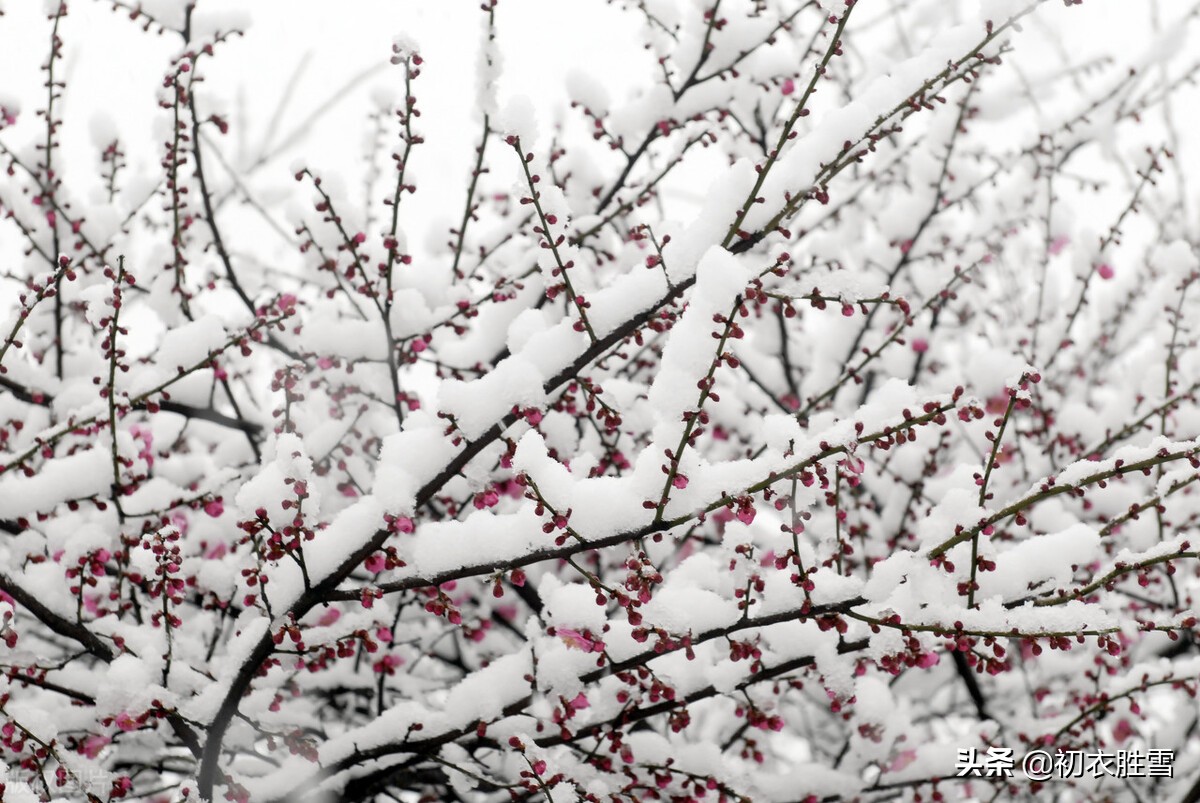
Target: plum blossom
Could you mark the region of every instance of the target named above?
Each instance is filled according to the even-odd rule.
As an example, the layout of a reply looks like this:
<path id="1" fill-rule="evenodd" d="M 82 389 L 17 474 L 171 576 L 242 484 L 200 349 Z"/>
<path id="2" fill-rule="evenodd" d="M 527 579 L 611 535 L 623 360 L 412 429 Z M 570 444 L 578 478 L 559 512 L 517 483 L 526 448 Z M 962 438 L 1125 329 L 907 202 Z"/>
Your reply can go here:
<path id="1" fill-rule="evenodd" d="M 599 651 L 603 649 L 603 643 L 592 639 L 575 629 L 559 627 L 555 629 L 555 635 L 565 643 L 569 648 L 581 650 L 585 652 Z"/>
<path id="2" fill-rule="evenodd" d="M 340 16 L 288 5 L 290 45 L 327 54 L 322 69 L 288 79 L 240 16 L 170 0 L 154 3 L 60 4 L 3 19 L 0 41 L 11 76 L 0 95 L 0 637 L 5 645 L 0 747 L 35 797 L 208 801 L 505 799 L 704 800 L 1009 799 L 1012 777 L 952 778 L 943 759 L 961 748 L 1200 751 L 1194 716 L 1200 519 L 1198 418 L 1200 242 L 1191 206 L 1196 20 L 1164 3 L 1160 19 L 1134 26 L 1089 4 L 991 1 L 937 15 L 937 3 L 771 2 L 481 3 L 430 16 L 398 3 L 389 21 L 362 3 Z M 1181 773 L 1070 787 L 1080 801 L 1187 799 L 1195 780 Z M 71 66 L 88 49 L 115 54 L 152 80 L 117 94 L 89 92 Z M 372 55 L 372 32 L 390 24 L 434 37 L 424 51 L 405 35 Z M 472 93 L 442 81 L 461 64 L 477 64 Z M 241 4 L 274 30 L 270 4 Z M 589 36 L 605 41 L 604 60 L 578 45 Z M 386 75 L 352 66 L 390 56 Z M 282 152 L 297 158 L 280 183 Z"/>

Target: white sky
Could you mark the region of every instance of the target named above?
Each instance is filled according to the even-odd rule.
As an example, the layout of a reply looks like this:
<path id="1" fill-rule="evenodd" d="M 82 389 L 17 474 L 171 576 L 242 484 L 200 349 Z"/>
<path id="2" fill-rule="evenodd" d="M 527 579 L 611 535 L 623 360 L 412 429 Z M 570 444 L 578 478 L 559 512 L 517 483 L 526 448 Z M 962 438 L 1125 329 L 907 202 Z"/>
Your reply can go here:
<path id="1" fill-rule="evenodd" d="M 387 64 L 393 37 L 401 32 L 417 40 L 426 63 L 415 87 L 422 116 L 418 129 L 436 133 L 417 151 L 413 163 L 423 209 L 461 209 L 461 200 L 442 205 L 438 195 L 462 196 L 479 129 L 474 78 L 484 14 L 472 0 L 330 2 L 326 0 L 200 0 L 198 12 L 231 9 L 249 11 L 252 22 L 244 38 L 225 45 L 201 72 L 207 79 L 198 97 L 227 100 L 231 131 L 221 147 L 228 159 L 253 158 L 289 79 L 300 64 L 306 65 L 279 124 L 279 136 L 287 134 L 361 71 L 379 67 L 309 128 L 299 148 L 277 160 L 258 177 L 290 182 L 289 167 L 300 152 L 311 157 L 310 166 L 326 175 L 359 175 L 371 94 L 376 87 L 402 88 L 403 70 Z M 116 120 L 132 171 L 157 172 L 164 137 L 152 135 L 165 116 L 155 105 L 155 96 L 180 37 L 148 35 L 102 0 L 72 0 L 61 30 L 66 55 L 63 142 L 64 175 L 75 194 L 99 184 L 89 129 L 98 112 Z M 501 3 L 497 22 L 501 43 L 522 42 L 524 46 L 504 47 L 503 95 L 518 86 L 533 96 L 548 130 L 550 110 L 566 108 L 562 76 L 575 67 L 598 73 L 621 95 L 647 73 L 649 58 L 638 48 L 636 21 L 600 0 L 509 0 Z M 8 145 L 21 146 L 44 133 L 32 114 L 45 103 L 41 66 L 46 56 L 50 29 L 41 0 L 7 0 L 0 22 L 0 99 L 18 97 L 22 110 L 21 123 L 0 135 Z M 210 167 L 218 181 L 224 178 L 217 167 Z M 245 108 L 245 127 L 237 106 Z M 147 9 L 163 3 L 145 2 Z"/>
<path id="2" fill-rule="evenodd" d="M 248 160 L 258 153 L 266 127 L 297 64 L 306 65 L 279 125 L 280 134 L 290 132 L 353 76 L 378 64 L 380 70 L 348 92 L 306 132 L 304 140 L 256 176 L 255 191 L 269 201 L 273 190 L 293 192 L 289 168 L 300 153 L 324 176 L 360 176 L 368 109 L 373 87 L 401 87 L 402 69 L 386 65 L 393 36 L 402 32 L 419 42 L 426 63 L 416 87 L 423 131 L 432 134 L 413 159 L 420 203 L 405 209 L 410 237 L 429 230 L 444 240 L 446 228 L 435 215 L 459 213 L 478 129 L 474 77 L 483 14 L 474 0 L 200 0 L 198 15 L 248 12 L 253 21 L 245 38 L 224 46 L 205 68 L 201 99 L 221 99 L 233 128 L 220 147 L 230 161 Z M 70 13 L 62 27 L 68 84 L 64 103 L 63 156 L 69 191 L 79 196 L 100 185 L 89 129 L 98 111 L 114 119 L 122 133 L 132 172 L 157 173 L 162 149 L 164 115 L 154 102 L 170 57 L 179 48 L 178 36 L 149 36 L 103 0 L 70 0 Z M 501 98 L 520 92 L 534 98 L 544 136 L 557 113 L 580 117 L 565 107 L 564 76 L 578 68 L 604 81 L 614 99 L 625 97 L 654 76 L 652 57 L 639 46 L 638 17 L 602 0 L 502 0 L 496 12 L 504 62 Z M 1070 9 L 1056 0 L 1045 4 L 1019 43 L 1018 59 L 1037 61 L 1039 49 L 1050 55 L 1046 32 L 1053 32 L 1076 60 L 1101 52 L 1138 52 L 1151 44 L 1149 9 L 1157 2 L 1165 20 L 1179 17 L 1187 8 L 1182 0 L 1092 0 Z M 0 19 L 0 98 L 19 97 L 23 121 L 0 135 L 7 144 L 22 147 L 43 135 L 33 113 L 45 103 L 39 66 L 45 59 L 49 34 L 43 0 L 0 0 L 6 12 Z M 974 0 L 934 0 L 931 13 L 959 14 L 976 7 Z M 178 6 L 183 0 L 143 0 L 145 7 Z M 892 0 L 862 0 L 882 11 Z M 215 182 L 224 184 L 224 176 L 216 166 L 209 168 Z M 694 176 L 701 189 L 708 184 L 703 176 Z"/>

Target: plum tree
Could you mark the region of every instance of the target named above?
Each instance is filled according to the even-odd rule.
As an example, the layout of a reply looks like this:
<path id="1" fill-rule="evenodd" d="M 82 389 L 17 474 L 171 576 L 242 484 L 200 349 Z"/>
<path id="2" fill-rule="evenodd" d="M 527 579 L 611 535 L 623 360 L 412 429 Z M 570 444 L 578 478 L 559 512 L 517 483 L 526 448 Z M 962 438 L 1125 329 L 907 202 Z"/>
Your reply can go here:
<path id="1" fill-rule="evenodd" d="M 1197 621 L 1200 449 L 1196 207 L 1182 133 L 1198 63 L 1187 59 L 1196 9 L 1128 9 L 1097 55 L 1074 49 L 1065 30 L 1104 11 L 1007 0 L 962 5 L 916 0 L 616 0 L 646 71 L 639 89 L 615 101 L 603 74 L 565 76 L 571 103 L 549 124 L 532 85 L 501 93 L 504 48 L 587 31 L 532 31 L 506 46 L 497 0 L 454 12 L 479 41 L 473 140 L 464 185 L 433 195 L 449 223 L 427 224 L 417 188 L 454 172 L 413 169 L 451 123 L 423 111 L 420 43 L 397 37 L 384 80 L 398 91 L 371 115 L 368 157 L 359 175 L 328 175 L 318 148 L 284 170 L 281 149 L 237 159 L 225 138 L 251 123 L 210 70 L 239 51 L 242 24 L 192 1 L 104 2 L 173 54 L 145 66 L 164 77 L 154 104 L 158 147 L 147 167 L 121 124 L 93 126 L 96 151 L 83 160 L 64 155 L 68 5 L 54 0 L 27 34 L 47 40 L 35 114 L 0 95 L 0 555 L 2 795 L 11 800 L 783 801 L 929 799 L 1195 799 L 1200 781 L 1170 760 L 1199 750 Z M 1056 769 L 1035 777 L 1023 760 L 1041 750 Z"/>

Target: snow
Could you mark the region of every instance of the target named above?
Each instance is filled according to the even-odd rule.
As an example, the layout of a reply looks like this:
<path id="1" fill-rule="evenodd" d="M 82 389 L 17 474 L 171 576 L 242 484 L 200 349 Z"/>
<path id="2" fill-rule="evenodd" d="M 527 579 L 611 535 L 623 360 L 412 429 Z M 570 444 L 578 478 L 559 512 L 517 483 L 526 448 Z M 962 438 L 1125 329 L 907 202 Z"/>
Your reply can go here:
<path id="1" fill-rule="evenodd" d="M 923 562 L 916 554 L 906 551 L 897 551 L 873 567 L 871 577 L 862 589 L 862 596 L 869 602 L 879 604 L 888 599 L 900 584 L 906 582 L 909 572 L 913 573 L 915 580 Z"/>
<path id="2" fill-rule="evenodd" d="M 417 490 L 434 477 L 454 454 L 454 449 L 435 428 L 436 419 L 426 413 L 418 412 L 410 415 L 402 432 L 393 434 L 384 439 L 374 485 L 372 491 L 389 512 L 406 512 L 411 510 Z"/>
<path id="3" fill-rule="evenodd" d="M 861 732 L 853 736 L 852 749 L 855 759 L 865 762 L 883 760 L 889 753 L 893 742 L 900 733 L 896 730 L 902 723 L 902 717 L 898 708 L 898 703 L 885 682 L 877 676 L 869 675 L 858 680 L 855 692 L 854 715 L 860 723 L 877 727 L 872 738 L 864 738 Z"/>
<path id="4" fill-rule="evenodd" d="M 603 117 L 611 107 L 611 99 L 608 92 L 602 83 L 587 73 L 577 69 L 573 69 L 565 76 L 567 91 L 573 102 L 577 102 L 598 117 Z"/>
<path id="5" fill-rule="evenodd" d="M 1023 598 L 1034 591 L 1046 591 L 1069 586 L 1075 567 L 1085 566 L 1102 555 L 1100 535 L 1093 527 L 1080 523 L 1060 532 L 1039 535 L 997 552 L 992 556 L 998 566 L 994 572 L 984 572 L 979 575 L 980 590 L 976 596 L 982 598 L 996 596 L 1005 601 Z"/>
<path id="6" fill-rule="evenodd" d="M 4 360 L 0 400 L 0 464 L 31 455 L 0 475 L 3 585 L 119 648 L 112 663 L 76 659 L 80 646 L 16 603 L 6 662 L 53 667 L 46 679 L 98 699 L 79 707 L 51 690 L 7 684 L 14 710 L 50 735 L 111 738 L 95 761 L 69 764 L 94 773 L 179 752 L 167 723 L 127 733 L 102 718 L 167 705 L 204 729 L 230 700 L 238 704 L 218 764 L 260 801 L 311 791 L 335 797 L 360 773 L 441 758 L 459 797 L 479 796 L 477 774 L 505 788 L 535 761 L 603 800 L 643 782 L 664 798 L 695 796 L 680 777 L 656 779 L 655 761 L 720 781 L 753 801 L 870 796 L 868 789 L 953 772 L 954 749 L 1000 733 L 973 716 L 947 651 L 948 633 L 997 634 L 1011 667 L 978 676 L 996 719 L 1034 737 L 1065 725 L 1096 692 L 1137 698 L 1136 739 L 1189 751 L 1181 690 L 1139 683 L 1195 676 L 1198 663 L 1132 618 L 1181 629 L 1196 589 L 1189 556 L 1075 598 L 1073 592 L 1124 567 L 1195 549 L 1198 504 L 1189 461 L 1158 456 L 1197 449 L 1195 292 L 1184 295 L 1178 333 L 1170 316 L 1197 264 L 1190 223 L 1167 209 L 1194 162 L 1184 142 L 1109 245 L 1099 247 L 1147 160 L 1118 114 L 1139 109 L 1138 132 L 1165 135 L 1158 102 L 1179 69 L 1193 23 L 1126 19 L 1119 54 L 1046 13 L 971 89 L 973 112 L 955 129 L 967 85 L 952 86 L 828 186 L 830 202 L 806 203 L 779 233 L 760 229 L 881 117 L 983 38 L 985 24 L 1022 10 L 1022 0 L 988 0 L 943 14 L 932 0 L 899 11 L 855 10 L 858 23 L 740 224 L 731 231 L 766 161 L 754 128 L 763 120 L 766 149 L 806 83 L 837 3 L 801 8 L 796 24 L 761 47 L 787 3 L 723 3 L 696 85 L 680 89 L 704 52 L 706 0 L 596 4 L 623 25 L 590 38 L 542 37 L 534 48 L 491 41 L 488 9 L 470 25 L 434 3 L 391 52 L 400 62 L 421 50 L 420 136 L 395 236 L 410 262 L 390 276 L 387 320 L 372 299 L 392 210 L 380 203 L 402 144 L 390 117 L 374 181 L 362 163 L 360 121 L 390 94 L 350 84 L 324 116 L 325 54 L 385 58 L 396 23 L 344 27 L 337 14 L 312 21 L 322 43 L 278 122 L 303 121 L 305 139 L 274 153 L 269 115 L 283 87 L 256 83 L 280 61 L 250 37 L 202 59 L 200 103 L 232 124 L 204 160 L 226 246 L 252 299 L 295 295 L 295 316 L 270 333 L 295 353 L 259 341 L 211 356 L 253 323 L 213 250 L 191 171 L 179 275 L 157 162 L 172 121 L 154 102 L 162 68 L 138 64 L 146 116 L 88 83 L 96 65 L 69 72 L 58 194 L 109 261 L 122 253 L 142 281 L 125 295 L 121 398 L 164 385 L 175 401 L 256 423 L 250 430 L 138 405 L 109 429 L 101 340 L 113 290 L 87 244 L 75 258 L 88 264 L 66 288 L 65 349 L 56 347 L 53 303 L 40 306 Z M 50 232 L 34 181 L 14 164 L 0 227 L 33 226 L 0 235 L 7 333 L 22 281 L 45 273 Z M 156 555 L 119 544 L 137 533 L 178 535 L 185 590 L 165 681 L 167 631 L 148 622 Z M 558 249 L 603 348 L 575 326 L 580 312 L 561 295 L 546 297 L 556 259 L 540 242 L 508 135 L 519 135 Z M 321 261 L 348 256 L 309 179 L 297 184 L 281 168 L 297 154 L 322 175 L 366 269 L 345 293 Z M 492 128 L 457 276 L 449 264 L 483 114 Z M 1036 368 L 1045 376 L 1013 412 L 982 503 L 979 487 L 1006 392 Z M 591 15 L 581 4 L 500 4 L 500 31 L 535 32 L 539 12 Z M 564 729 L 591 751 L 587 727 L 616 723 L 612 773 L 558 742 Z M 662 704 L 657 682 L 687 700 L 688 726 L 654 715 L 645 729 L 620 724 L 623 711 Z M 118 134 L 132 161 L 109 201 L 94 151 Z M 1094 635 L 1036 655 L 1015 637 L 1118 631 L 1123 655 L 1108 655 Z M 302 546 L 311 592 L 293 558 L 267 555 L 262 542 L 300 524 L 315 535 Z M 36 165 L 38 119 L 2 120 L 4 146 Z M 316 739 L 319 763 L 265 743 L 254 724 Z M 722 345 L 733 360 L 714 366 L 718 338 L 737 300 L 743 337 Z M 1044 212 L 1054 155 L 1074 159 L 1051 212 Z M 393 753 L 325 779 L 323 768 L 373 747 Z M 72 6 L 65 64 L 97 15 Z M 193 43 L 240 20 L 198 9 Z M 856 303 L 885 293 L 910 301 L 912 321 L 886 303 L 864 317 Z M 783 722 L 782 730 L 740 729 L 748 705 Z M 988 408 L 922 425 L 910 420 L 938 406 Z M 126 39 L 99 26 L 109 64 L 124 65 Z M 130 492 L 113 506 L 112 436 Z M 146 1 L 169 25 L 182 22 L 183 0 Z M 1128 718 L 1125 700 L 1097 730 L 1097 748 Z M 284 640 L 260 673 L 244 663 L 275 636 Z M 815 309 L 803 299 L 815 289 L 854 308 Z M 298 256 L 289 231 L 310 224 L 317 240 Z M 301 363 L 300 379 L 287 397 L 271 379 Z M 684 417 L 703 405 L 705 432 L 688 441 Z M 605 428 L 583 379 L 621 422 Z M 181 44 L 169 30 L 156 57 L 164 69 Z M 389 333 L 402 342 L 397 377 L 388 376 Z M 359 699 L 332 719 L 325 701 L 333 693 Z M 412 796 L 443 795 L 418 771 Z M 1088 48 L 1049 46 L 1058 28 Z M 398 417 L 391 379 L 414 401 Z M 1099 98 L 1087 122 L 1056 128 Z M 1120 522 L 1158 494 L 1163 508 Z M 763 668 L 798 663 L 786 676 L 766 681 Z M 987 571 L 970 570 L 974 531 Z M 894 614 L 917 631 L 867 623 Z M 1090 67 L 1064 74 L 1059 52 Z M 693 642 L 666 648 L 651 629 Z M 84 560 L 84 605 L 71 589 Z M 1156 464 L 1115 476 L 1118 461 Z M 571 98 L 603 118 L 604 136 Z M 1094 270 L 1099 258 L 1114 266 L 1113 283 Z M 930 553 L 958 538 L 944 564 Z M 1183 86 L 1173 115 L 1193 108 Z M 385 548 L 404 565 L 380 567 Z M 431 19 L 454 35 L 428 36 Z"/>
<path id="7" fill-rule="evenodd" d="M 734 297 L 744 289 L 750 278 L 749 270 L 740 260 L 719 247 L 711 247 L 706 251 L 696 270 L 696 283 L 686 312 L 673 330 L 664 350 L 661 367 L 650 389 L 649 401 L 663 424 L 676 424 L 683 412 L 692 408 L 695 403 L 696 383 L 704 377 L 714 357 L 711 333 L 716 327 L 713 321 L 714 314 L 729 315 Z M 656 440 L 669 443 L 669 437 L 658 437 L 656 429 Z"/>
<path id="8" fill-rule="evenodd" d="M 668 585 L 656 593 L 652 600 L 642 607 L 641 611 L 647 622 L 673 633 L 681 634 L 711 630 L 730 625 L 738 619 L 741 614 L 733 601 L 713 591 L 697 588 L 680 588 Z"/>
<path id="9" fill-rule="evenodd" d="M 107 448 L 99 446 L 70 455 L 42 461 L 34 475 L 27 477 L 11 470 L 0 476 L 0 518 L 14 519 L 40 512 L 50 512 L 65 500 L 84 498 L 107 492 L 112 482 L 111 456 Z M 0 464 L 6 461 L 0 456 Z"/>
<path id="10" fill-rule="evenodd" d="M 99 110 L 93 114 L 89 122 L 89 131 L 93 146 L 100 151 L 119 139 L 118 129 L 116 123 L 111 114 L 103 110 Z"/>
<path id="11" fill-rule="evenodd" d="M 305 559 L 310 577 L 314 583 L 319 583 L 338 569 L 348 556 L 367 543 L 384 524 L 383 510 L 377 500 L 369 496 L 357 501 L 339 512 L 330 524 L 305 546 Z M 297 584 L 296 572 L 292 572 L 290 577 L 292 588 L 280 582 L 284 590 L 297 595 L 304 589 Z"/>
<path id="12" fill-rule="evenodd" d="M 496 86 L 501 77 L 503 68 L 503 57 L 495 39 L 489 35 L 489 28 L 485 25 L 482 32 L 479 57 L 477 62 L 476 83 L 476 101 L 479 111 L 491 118 L 498 113 L 496 94 Z"/>
<path id="13" fill-rule="evenodd" d="M 498 123 L 498 129 L 503 135 L 521 138 L 523 149 L 527 152 L 531 151 L 537 144 L 538 131 L 534 104 L 528 96 L 518 95 L 511 98 L 502 109 Z"/>
<path id="14" fill-rule="evenodd" d="M 756 176 L 753 164 L 747 159 L 742 159 L 720 174 L 711 183 L 704 194 L 701 208 L 684 230 L 663 249 L 663 257 L 670 281 L 677 285 L 695 275 L 702 258 L 707 256 L 710 249 L 721 242 L 731 220 L 735 219 L 746 196 L 754 185 Z"/>
<path id="15" fill-rule="evenodd" d="M 859 578 L 842 576 L 831 569 L 823 568 L 818 570 L 812 578 L 813 582 L 816 586 L 811 596 L 813 604 L 831 604 L 856 597 L 861 593 L 863 583 Z"/>
<path id="16" fill-rule="evenodd" d="M 783 801 L 801 799 L 810 795 L 819 798 L 830 797 L 854 794 L 862 785 L 860 779 L 853 774 L 832 769 L 822 764 L 811 762 L 798 762 L 790 767 L 787 773 L 776 775 L 762 773 L 756 776 L 755 785 L 761 792 L 764 799 L 772 801 Z"/>
<path id="17" fill-rule="evenodd" d="M 985 399 L 1005 393 L 1006 389 L 1016 388 L 1022 375 L 1035 371 L 1020 355 L 990 348 L 980 342 L 970 342 L 957 344 L 964 354 L 968 353 L 972 355 L 970 360 L 964 363 L 966 383 L 978 397 Z"/>
<path id="18" fill-rule="evenodd" d="M 483 377 L 466 382 L 453 380 L 443 383 L 439 391 L 438 406 L 445 413 L 452 416 L 457 427 L 467 438 L 475 439 L 507 414 L 513 407 L 537 408 L 545 404 L 544 378 L 536 366 L 520 355 L 512 355 Z"/>
<path id="19" fill-rule="evenodd" d="M 184 716 L 201 721 L 210 721 L 216 714 L 223 698 L 227 694 L 233 678 L 258 641 L 266 636 L 269 631 L 270 623 L 267 619 L 253 611 L 247 611 L 240 616 L 235 624 L 235 632 L 227 646 L 228 661 L 224 662 L 222 674 L 211 684 L 194 697 L 180 710 Z"/>
<path id="20" fill-rule="evenodd" d="M 333 304 L 320 306 L 306 324 L 300 339 L 301 348 L 323 355 L 337 356 L 351 360 L 387 360 L 387 338 L 383 327 L 377 322 L 359 320 L 340 316 Z M 404 323 L 404 313 L 396 312 L 397 323 Z"/>
<path id="21" fill-rule="evenodd" d="M 1028 7 L 1028 3 L 1023 0 L 981 0 L 977 14 L 978 18 L 991 22 L 997 27 L 1017 15 Z"/>
<path id="22" fill-rule="evenodd" d="M 242 485 L 236 495 L 236 506 L 249 514 L 261 508 L 267 512 L 268 518 L 274 521 L 289 521 L 295 516 L 282 506 L 287 499 L 294 503 L 295 497 L 291 483 L 296 480 L 311 480 L 312 463 L 301 440 L 294 435 L 284 434 L 276 441 L 274 459 L 263 467 L 257 475 Z M 309 498 L 304 500 L 305 510 L 314 516 L 319 510 L 321 503 L 320 489 L 310 482 Z"/>
<path id="23" fill-rule="evenodd" d="M 410 35 L 405 33 L 394 35 L 392 42 L 392 51 L 394 59 L 402 61 L 419 53 L 419 47 L 415 38 Z"/>
<path id="24" fill-rule="evenodd" d="M 522 351 L 531 339 L 537 335 L 546 331 L 551 325 L 551 321 L 549 311 L 544 309 L 526 309 L 514 318 L 509 325 L 506 341 L 510 353 L 517 353 Z"/>
<path id="25" fill-rule="evenodd" d="M 459 682 L 445 699 L 444 714 L 450 724 L 460 726 L 479 719 L 492 719 L 499 716 L 506 706 L 524 697 L 528 692 L 528 682 L 524 677 L 533 670 L 529 653 L 521 652 L 501 657 L 487 667 L 469 675 Z"/>
<path id="26" fill-rule="evenodd" d="M 424 295 L 418 290 L 410 288 L 399 288 L 394 291 L 390 319 L 393 336 L 398 339 L 408 338 L 429 331 L 438 320 L 438 316 L 428 307 Z"/>
<path id="27" fill-rule="evenodd" d="M 80 297 L 85 305 L 85 315 L 89 323 L 96 328 L 101 328 L 101 321 L 112 316 L 112 288 L 110 284 L 103 282 L 91 285 L 80 292 Z"/>
<path id="28" fill-rule="evenodd" d="M 157 684 L 145 662 L 133 655 L 118 655 L 105 669 L 97 697 L 97 703 L 101 709 L 114 715 L 123 711 L 137 711 L 148 707 L 153 697 L 164 691 Z"/>
<path id="29" fill-rule="evenodd" d="M 940 32 L 935 42 L 924 51 L 892 67 L 891 72 L 868 83 L 854 101 L 825 113 L 809 132 L 792 143 L 767 178 L 760 194 L 768 200 L 767 204 L 756 206 L 748 216 L 744 228 L 751 231 L 759 229 L 779 209 L 785 192 L 795 193 L 808 189 L 817 178 L 822 164 L 829 164 L 837 158 L 845 141 L 857 142 L 874 123 L 881 110 L 890 110 L 919 88 L 928 76 L 937 74 L 947 62 L 963 56 L 981 37 L 981 26 L 964 24 Z"/>
<path id="30" fill-rule="evenodd" d="M 189 496 L 184 490 L 176 485 L 162 478 L 155 477 L 140 486 L 126 497 L 123 503 L 123 509 L 127 511 L 127 515 L 145 515 L 150 512 L 171 507 L 174 501 Z"/>
<path id="31" fill-rule="evenodd" d="M 545 611 L 550 623 L 558 627 L 568 627 L 581 630 L 585 628 L 597 633 L 603 628 L 606 618 L 604 608 L 595 604 L 596 592 L 586 585 L 579 583 L 564 584 L 552 575 L 545 575 L 537 590 L 545 606 Z"/>
<path id="32" fill-rule="evenodd" d="M 931 548 L 950 538 L 954 534 L 956 524 L 967 527 L 973 526 L 986 517 L 988 511 L 978 505 L 978 492 L 963 488 L 953 488 L 946 493 L 939 503 L 918 526 L 922 547 Z"/>
<path id="33" fill-rule="evenodd" d="M 623 532 L 630 532 L 647 523 L 652 516 L 649 512 L 639 507 L 626 504 L 638 487 L 635 480 L 631 478 L 598 477 L 579 482 L 573 486 L 570 498 L 570 507 L 573 511 L 571 522 L 573 529 L 591 539 L 605 538 Z"/>
<path id="34" fill-rule="evenodd" d="M 889 290 L 888 285 L 871 275 L 858 270 L 847 270 L 843 269 L 821 273 L 811 277 L 798 278 L 793 282 L 788 282 L 781 290 L 799 295 L 811 293 L 814 288 L 819 288 L 821 295 L 838 297 L 845 301 L 854 302 L 873 297 L 878 297 Z"/>
<path id="35" fill-rule="evenodd" d="M 188 370 L 202 363 L 212 354 L 220 350 L 227 340 L 227 334 L 221 319 L 214 315 L 209 315 L 170 330 L 164 336 L 156 353 L 157 362 L 165 368 Z"/>
<path id="36" fill-rule="evenodd" d="M 1175 240 L 1160 250 L 1153 258 L 1155 266 L 1181 279 L 1200 268 L 1200 263 L 1193 249 L 1185 240 Z"/>
<path id="37" fill-rule="evenodd" d="M 660 271 L 636 270 L 619 277 L 609 285 L 589 293 L 588 300 L 592 306 L 588 313 L 589 321 L 598 337 L 604 337 L 635 316 L 655 306 L 671 290 Z"/>

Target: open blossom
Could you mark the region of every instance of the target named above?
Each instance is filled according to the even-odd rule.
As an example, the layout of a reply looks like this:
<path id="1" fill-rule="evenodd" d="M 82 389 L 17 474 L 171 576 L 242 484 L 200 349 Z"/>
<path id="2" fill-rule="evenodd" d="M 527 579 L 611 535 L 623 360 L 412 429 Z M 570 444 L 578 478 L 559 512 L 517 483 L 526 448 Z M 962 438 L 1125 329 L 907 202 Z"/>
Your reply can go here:
<path id="1" fill-rule="evenodd" d="M 1113 737 L 1118 744 L 1124 743 L 1132 737 L 1136 735 L 1136 730 L 1131 724 L 1128 718 L 1121 717 L 1117 722 L 1113 729 Z"/>
<path id="2" fill-rule="evenodd" d="M 101 752 L 111 741 L 107 736 L 96 734 L 89 734 L 83 742 L 81 752 L 90 759 L 95 759 Z"/>
<path id="3" fill-rule="evenodd" d="M 121 712 L 113 720 L 115 725 L 122 731 L 132 731 L 136 730 L 140 727 L 136 719 L 127 712 Z"/>
<path id="4" fill-rule="evenodd" d="M 483 509 L 493 507 L 499 502 L 500 496 L 496 489 L 490 488 L 485 491 L 475 495 L 473 502 L 476 509 Z"/>
<path id="5" fill-rule="evenodd" d="M 1047 250 L 1050 255 L 1057 255 L 1063 251 L 1066 246 L 1070 243 L 1070 238 L 1065 235 L 1057 235 L 1050 243 Z"/>
<path id="6" fill-rule="evenodd" d="M 598 651 L 604 648 L 601 642 L 592 639 L 575 629 L 559 627 L 555 629 L 555 635 L 563 641 L 568 647 L 586 652 Z"/>
<path id="7" fill-rule="evenodd" d="M 407 534 L 414 532 L 415 526 L 413 519 L 407 516 L 390 516 L 385 516 L 385 521 L 387 522 L 389 529 L 396 533 Z"/>
<path id="8" fill-rule="evenodd" d="M 918 660 L 917 665 L 923 669 L 927 669 L 937 665 L 940 661 L 940 656 L 936 653 L 923 653 Z"/>
<path id="9" fill-rule="evenodd" d="M 388 653 L 373 664 L 374 672 L 387 675 L 393 675 L 398 667 L 402 666 L 404 662 L 401 657 Z"/>
<path id="10" fill-rule="evenodd" d="M 898 752 L 888 767 L 888 772 L 898 772 L 913 763 L 917 758 L 917 751 L 913 749 L 908 749 Z"/>

